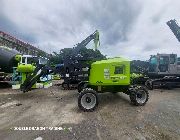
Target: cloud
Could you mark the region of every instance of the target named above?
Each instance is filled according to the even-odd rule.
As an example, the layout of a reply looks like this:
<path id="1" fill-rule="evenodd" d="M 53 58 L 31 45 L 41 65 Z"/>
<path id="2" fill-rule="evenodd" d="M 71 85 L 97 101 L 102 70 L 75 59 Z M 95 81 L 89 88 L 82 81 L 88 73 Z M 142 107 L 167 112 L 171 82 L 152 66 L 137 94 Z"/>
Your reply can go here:
<path id="1" fill-rule="evenodd" d="M 0 29 L 10 33 L 48 52 L 57 51 L 66 47 L 73 47 L 76 43 L 80 42 L 97 29 L 100 31 L 100 36 L 101 42 L 100 51 L 109 56 L 123 56 L 132 59 L 148 59 L 149 55 L 159 53 L 177 53 L 180 55 L 179 43 L 166 24 L 167 21 L 174 18 L 180 19 L 179 11 L 180 1 L 178 0 L 170 1 L 172 0 L 147 0 L 145 1 L 139 0 L 116 0 L 106 1 L 108 0 L 73 0 L 69 1 L 65 0 L 30 0 L 32 1 L 24 0 L 1 0 L 0 4 L 2 8 L 0 10 Z M 93 42 L 88 46 L 92 47 Z"/>

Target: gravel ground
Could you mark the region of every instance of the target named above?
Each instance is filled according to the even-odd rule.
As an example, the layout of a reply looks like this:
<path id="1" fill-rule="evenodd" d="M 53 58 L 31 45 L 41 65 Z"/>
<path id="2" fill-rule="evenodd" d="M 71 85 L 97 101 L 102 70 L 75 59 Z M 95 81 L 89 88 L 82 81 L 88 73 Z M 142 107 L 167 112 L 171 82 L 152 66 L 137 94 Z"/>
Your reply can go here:
<path id="1" fill-rule="evenodd" d="M 131 105 L 128 96 L 122 93 L 118 93 L 114 94 L 110 93 L 105 93 L 99 94 L 99 107 L 93 112 L 84 112 L 78 109 L 77 104 L 77 100 L 78 92 L 75 90 L 63 90 L 58 86 L 54 86 L 48 89 L 39 89 L 33 90 L 27 93 L 23 93 L 17 90 L 13 90 L 9 88 L 0 89 L 0 140 L 43 140 L 47 140 L 51 139 L 58 140 L 80 140 L 121 140 L 149 140 L 154 139 L 161 140 L 169 140 L 173 139 L 176 140 L 180 139 L 180 89 L 166 90 L 156 90 L 150 91 L 150 98 L 148 102 L 145 106 L 137 107 Z M 18 130 L 25 127 L 34 127 L 44 130 Z"/>

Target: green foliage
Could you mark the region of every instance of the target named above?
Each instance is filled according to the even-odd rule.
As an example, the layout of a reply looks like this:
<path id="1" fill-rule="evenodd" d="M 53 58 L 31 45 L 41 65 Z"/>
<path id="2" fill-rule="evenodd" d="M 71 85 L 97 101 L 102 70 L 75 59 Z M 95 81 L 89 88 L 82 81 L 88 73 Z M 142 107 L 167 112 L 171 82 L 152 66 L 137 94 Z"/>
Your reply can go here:
<path id="1" fill-rule="evenodd" d="M 93 49 L 82 48 L 80 51 L 80 53 L 81 55 L 89 58 L 98 59 L 105 59 L 106 57 L 102 54 L 101 53 L 99 50 L 94 51 Z"/>
<path id="2" fill-rule="evenodd" d="M 51 65 L 59 64 L 63 63 L 63 59 L 64 59 L 73 55 L 74 55 L 73 52 L 73 48 L 66 48 L 62 49 L 58 52 L 60 53 L 53 52 L 53 54 L 51 58 L 50 57 L 50 61 Z M 95 59 L 107 59 L 105 58 L 107 57 L 102 54 L 101 53 L 99 50 L 94 51 L 93 49 L 88 49 L 84 47 L 82 48 L 81 49 L 78 54 L 79 54 L 85 57 Z"/>

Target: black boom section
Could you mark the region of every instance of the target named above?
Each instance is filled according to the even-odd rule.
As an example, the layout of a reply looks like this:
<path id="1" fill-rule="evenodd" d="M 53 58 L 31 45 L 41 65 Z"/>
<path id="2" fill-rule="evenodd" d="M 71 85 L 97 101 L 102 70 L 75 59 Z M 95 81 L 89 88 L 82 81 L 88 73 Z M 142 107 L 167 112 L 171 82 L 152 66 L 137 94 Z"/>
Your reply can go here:
<path id="1" fill-rule="evenodd" d="M 170 28 L 180 43 L 180 28 L 175 19 L 173 20 L 171 20 L 167 22 L 167 24 Z"/>
<path id="2" fill-rule="evenodd" d="M 98 55 L 97 55 L 99 51 L 97 50 L 98 42 L 100 45 L 99 38 L 99 33 L 97 30 L 92 34 L 90 35 L 80 43 L 79 43 L 74 47 L 70 53 L 63 58 L 63 67 L 60 72 L 61 75 L 64 80 L 64 84 L 65 83 L 69 85 L 72 84 L 70 83 L 77 84 L 82 81 L 88 81 L 89 79 L 89 70 L 92 62 L 103 59 L 105 57 L 100 54 Z M 94 41 L 95 49 L 95 51 L 88 51 L 88 49 L 86 47 L 88 43 L 92 41 L 92 40 Z"/>
<path id="3" fill-rule="evenodd" d="M 33 73 L 28 75 L 25 81 L 21 84 L 20 89 L 24 92 L 28 92 L 34 84 L 38 81 L 41 76 L 49 74 L 50 72 L 49 73 L 50 68 L 47 66 L 42 65 L 38 65 L 35 69 Z"/>

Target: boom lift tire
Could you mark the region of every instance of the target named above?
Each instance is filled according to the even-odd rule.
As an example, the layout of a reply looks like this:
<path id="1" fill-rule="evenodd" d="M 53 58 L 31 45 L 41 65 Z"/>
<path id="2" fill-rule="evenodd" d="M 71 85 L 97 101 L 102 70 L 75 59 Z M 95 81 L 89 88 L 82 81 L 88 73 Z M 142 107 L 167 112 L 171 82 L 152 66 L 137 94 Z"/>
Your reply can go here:
<path id="1" fill-rule="evenodd" d="M 98 99 L 97 92 L 94 90 L 90 88 L 86 88 L 82 90 L 79 95 L 78 100 L 78 107 L 85 112 L 92 112 L 98 105 Z"/>
<path id="2" fill-rule="evenodd" d="M 89 82 L 83 82 L 83 81 L 79 83 L 77 87 L 77 89 L 79 93 L 84 89 L 87 87 L 88 83 Z"/>
<path id="3" fill-rule="evenodd" d="M 132 104 L 137 106 L 141 106 L 145 105 L 149 98 L 149 94 L 147 90 L 145 90 L 147 89 L 141 86 L 137 86 L 137 87 L 131 89 L 130 92 L 129 96 Z"/>
<path id="4" fill-rule="evenodd" d="M 68 90 L 69 90 L 69 84 L 65 82 L 63 82 L 62 85 L 63 89 Z"/>
<path id="5" fill-rule="evenodd" d="M 153 84 L 152 81 L 153 83 L 152 79 L 148 79 L 145 83 L 145 85 L 149 90 L 153 90 L 154 86 L 153 88 Z"/>

